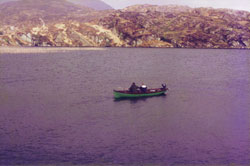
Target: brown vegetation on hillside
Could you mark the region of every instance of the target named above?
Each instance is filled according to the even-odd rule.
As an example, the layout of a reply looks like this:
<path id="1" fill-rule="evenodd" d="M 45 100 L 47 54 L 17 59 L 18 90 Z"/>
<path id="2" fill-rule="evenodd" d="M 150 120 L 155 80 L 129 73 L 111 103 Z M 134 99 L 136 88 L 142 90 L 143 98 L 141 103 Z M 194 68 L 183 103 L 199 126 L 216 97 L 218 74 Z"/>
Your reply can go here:
<path id="1" fill-rule="evenodd" d="M 102 46 L 145 47 L 166 47 L 189 48 L 250 48 L 250 13 L 245 11 L 239 11 L 223 9 L 201 8 L 194 9 L 184 6 L 174 6 L 136 5 L 120 10 L 97 11 L 86 7 L 78 6 L 62 0 L 53 0 L 45 4 L 43 0 L 38 0 L 34 4 L 32 0 L 22 0 L 22 2 L 11 2 L 0 5 L 0 17 L 3 18 L 0 22 L 0 46 Z"/>

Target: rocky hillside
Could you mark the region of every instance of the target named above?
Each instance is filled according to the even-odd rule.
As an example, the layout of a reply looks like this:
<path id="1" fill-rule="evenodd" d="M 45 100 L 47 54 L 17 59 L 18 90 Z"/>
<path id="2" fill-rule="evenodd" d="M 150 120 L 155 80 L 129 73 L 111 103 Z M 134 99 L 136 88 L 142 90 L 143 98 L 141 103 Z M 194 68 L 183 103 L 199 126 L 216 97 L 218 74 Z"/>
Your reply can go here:
<path id="1" fill-rule="evenodd" d="M 198 8 L 194 9 L 183 6 L 165 6 L 142 5 L 138 6 L 133 6 L 120 11 L 117 11 L 102 19 L 98 23 L 108 29 L 112 29 L 112 31 L 116 32 L 121 40 L 126 41 L 126 44 L 131 46 L 162 47 L 199 48 L 250 48 L 250 13 L 248 12 L 222 9 Z"/>
<path id="2" fill-rule="evenodd" d="M 0 46 L 99 46 L 146 47 L 166 47 L 189 48 L 250 48 L 250 13 L 245 11 L 239 11 L 222 9 L 202 8 L 193 9 L 186 6 L 173 6 L 137 5 L 126 8 L 122 10 L 115 10 L 99 11 L 70 3 L 65 0 L 53 0 L 41 7 L 45 0 L 37 0 L 35 5 L 31 0 L 23 0 L 0 5 L 0 18 L 5 18 L 0 21 Z M 22 5 L 25 2 L 30 5 Z"/>

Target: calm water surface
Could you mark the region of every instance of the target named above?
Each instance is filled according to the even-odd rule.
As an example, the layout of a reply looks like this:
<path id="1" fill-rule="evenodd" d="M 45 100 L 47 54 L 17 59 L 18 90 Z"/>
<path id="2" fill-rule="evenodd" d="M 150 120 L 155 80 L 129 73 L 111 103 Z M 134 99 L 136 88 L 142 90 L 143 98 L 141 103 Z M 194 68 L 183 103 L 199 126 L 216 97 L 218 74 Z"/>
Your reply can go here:
<path id="1" fill-rule="evenodd" d="M 0 165 L 76 164 L 133 165 L 144 165 L 148 164 L 164 166 L 173 165 L 211 165 L 215 164 L 226 165 L 250 165 L 250 50 L 215 50 L 171 49 L 144 49 L 108 48 L 104 50 L 74 51 L 52 53 L 22 54 L 0 54 Z M 119 88 L 128 88 L 133 81 L 139 84 L 145 83 L 150 87 L 158 87 L 163 83 L 167 83 L 170 90 L 166 96 L 162 96 L 135 100 L 114 100 L 112 90 Z"/>

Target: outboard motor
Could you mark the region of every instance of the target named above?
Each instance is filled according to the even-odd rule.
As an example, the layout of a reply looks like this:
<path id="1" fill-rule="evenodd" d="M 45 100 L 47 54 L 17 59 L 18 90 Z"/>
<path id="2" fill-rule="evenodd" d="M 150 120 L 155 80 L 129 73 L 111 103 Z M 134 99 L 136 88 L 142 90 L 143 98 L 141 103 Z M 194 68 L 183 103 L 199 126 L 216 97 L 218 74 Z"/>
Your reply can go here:
<path id="1" fill-rule="evenodd" d="M 166 84 L 162 84 L 162 90 L 166 90 L 167 88 L 166 89 Z"/>

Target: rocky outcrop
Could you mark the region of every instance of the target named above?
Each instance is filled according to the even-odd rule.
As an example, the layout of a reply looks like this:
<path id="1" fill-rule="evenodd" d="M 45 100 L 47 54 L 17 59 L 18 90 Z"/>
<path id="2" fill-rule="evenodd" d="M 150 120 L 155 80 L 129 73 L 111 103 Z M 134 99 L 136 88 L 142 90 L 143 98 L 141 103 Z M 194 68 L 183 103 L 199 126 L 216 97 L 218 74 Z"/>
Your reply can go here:
<path id="1" fill-rule="evenodd" d="M 35 15 L 31 14 L 35 9 L 29 10 L 22 6 L 26 10 L 21 10 L 17 13 L 12 13 L 8 16 L 10 20 L 15 20 L 16 22 L 4 19 L 0 21 L 0 46 L 72 46 L 121 47 L 164 47 L 187 48 L 250 48 L 250 13 L 245 11 L 239 11 L 223 9 L 201 8 L 194 9 L 184 6 L 174 6 L 136 5 L 120 10 L 96 11 L 91 9 L 78 7 L 71 4 L 67 4 L 65 0 L 61 0 L 69 6 L 69 12 L 63 14 L 49 11 L 45 13 L 39 8 Z M 61 4 L 60 8 L 65 10 L 68 8 Z M 17 2 L 13 2 L 15 5 L 10 5 L 10 8 L 13 9 Z M 0 16 L 5 15 L 0 9 Z M 57 3 L 57 0 L 53 0 L 55 4 Z M 48 11 L 50 8 L 46 8 Z"/>

